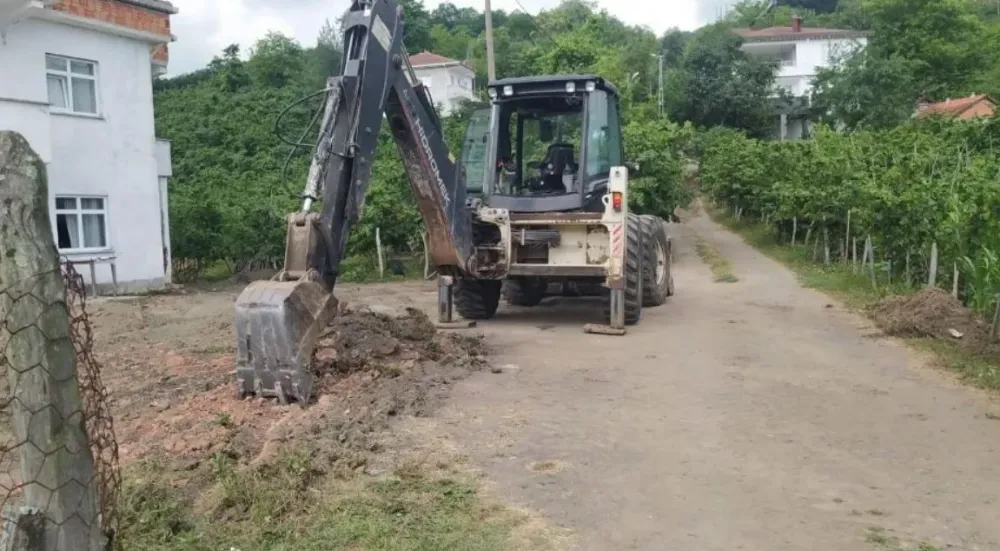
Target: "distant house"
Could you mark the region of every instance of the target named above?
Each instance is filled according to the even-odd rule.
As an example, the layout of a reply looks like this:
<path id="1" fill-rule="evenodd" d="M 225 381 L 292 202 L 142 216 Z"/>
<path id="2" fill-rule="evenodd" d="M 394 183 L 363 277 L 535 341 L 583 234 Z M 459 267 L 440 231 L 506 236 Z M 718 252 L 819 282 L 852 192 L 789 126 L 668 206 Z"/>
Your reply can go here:
<path id="1" fill-rule="evenodd" d="M 167 70 L 170 16 L 178 11 L 165 0 L 1 0 L 0 6 L 0 130 L 14 130 L 25 136 L 47 167 L 52 228 L 61 254 L 76 262 L 96 261 L 96 284 L 111 283 L 113 272 L 126 291 L 161 287 L 170 280 L 170 244 L 167 215 L 167 180 L 170 175 L 170 146 L 155 138 L 152 79 Z M 91 284 L 89 267 L 79 270 Z"/>
<path id="2" fill-rule="evenodd" d="M 443 108 L 442 116 L 449 114 L 463 102 L 475 99 L 474 87 L 475 77 L 475 71 L 463 62 L 451 59 L 429 52 L 422 52 L 409 58 L 417 76 L 431 92 L 432 100 Z"/>
<path id="3" fill-rule="evenodd" d="M 801 18 L 795 17 L 791 27 L 771 27 L 760 29 L 737 29 L 733 31 L 744 39 L 742 50 L 749 55 L 774 60 L 779 66 L 776 78 L 777 88 L 796 100 L 791 107 L 780 109 L 775 113 L 774 136 L 781 139 L 799 139 L 808 135 L 810 126 L 805 113 L 818 69 L 831 67 L 844 57 L 862 48 L 867 44 L 869 33 L 842 29 L 802 27 Z"/>
<path id="4" fill-rule="evenodd" d="M 972 95 L 968 97 L 948 100 L 943 102 L 930 104 L 925 103 L 919 106 L 915 115 L 918 118 L 924 118 L 938 116 L 954 119 L 968 120 L 979 117 L 990 117 L 995 114 L 997 106 L 996 100 L 987 95 Z"/>

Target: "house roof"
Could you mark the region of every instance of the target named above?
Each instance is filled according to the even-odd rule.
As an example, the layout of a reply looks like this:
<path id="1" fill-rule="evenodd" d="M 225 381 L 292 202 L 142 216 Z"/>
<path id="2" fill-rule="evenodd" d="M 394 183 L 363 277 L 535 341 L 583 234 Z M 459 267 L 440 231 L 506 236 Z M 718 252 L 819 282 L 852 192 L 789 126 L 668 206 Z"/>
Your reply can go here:
<path id="1" fill-rule="evenodd" d="M 734 33 L 742 37 L 748 42 L 775 42 L 804 40 L 850 38 L 861 38 L 871 36 L 869 32 L 844 29 L 809 27 L 802 27 L 798 30 L 790 26 L 776 26 L 759 29 L 741 28 L 733 29 Z"/>
<path id="2" fill-rule="evenodd" d="M 995 108 L 997 104 L 989 95 L 981 94 L 957 99 L 950 99 L 946 101 L 932 104 L 923 105 L 918 108 L 917 116 L 923 118 L 937 115 L 952 118 L 968 119 L 981 114 L 972 111 L 973 107 L 985 102 Z"/>
<path id="3" fill-rule="evenodd" d="M 418 67 L 432 65 L 457 64 L 461 63 L 460 61 L 452 59 L 430 52 L 424 51 L 410 57 L 411 66 Z"/>
<path id="4" fill-rule="evenodd" d="M 177 14 L 178 10 L 170 1 L 164 0 L 117 0 L 122 2 L 169 14 Z"/>

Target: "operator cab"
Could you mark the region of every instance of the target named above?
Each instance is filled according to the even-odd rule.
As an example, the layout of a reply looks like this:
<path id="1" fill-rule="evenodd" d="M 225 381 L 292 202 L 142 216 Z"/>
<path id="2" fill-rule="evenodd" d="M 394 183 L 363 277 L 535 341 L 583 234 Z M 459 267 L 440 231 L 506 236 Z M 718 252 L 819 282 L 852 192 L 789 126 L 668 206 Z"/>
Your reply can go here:
<path id="1" fill-rule="evenodd" d="M 611 167 L 624 164 L 617 92 L 611 84 L 598 76 L 572 76 L 560 75 L 503 79 L 489 83 L 491 106 L 475 111 L 470 122 L 463 149 L 462 159 L 469 195 L 480 197 L 490 207 L 507 209 L 514 212 L 546 212 L 584 210 L 599 212 L 604 208 L 601 201 L 606 191 Z"/>

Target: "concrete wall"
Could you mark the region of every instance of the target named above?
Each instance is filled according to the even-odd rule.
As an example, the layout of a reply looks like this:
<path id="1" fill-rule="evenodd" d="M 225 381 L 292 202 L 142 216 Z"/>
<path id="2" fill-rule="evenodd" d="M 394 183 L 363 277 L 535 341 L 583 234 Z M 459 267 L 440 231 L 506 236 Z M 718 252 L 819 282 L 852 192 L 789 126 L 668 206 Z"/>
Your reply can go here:
<path id="1" fill-rule="evenodd" d="M 430 82 L 430 90 L 434 102 L 443 108 L 441 115 L 449 114 L 465 100 L 471 100 L 475 99 L 474 88 L 475 72 L 463 65 L 452 65 L 450 66 L 435 66 L 415 67 L 414 70 L 417 76 L 425 83 Z M 464 81 L 467 86 L 462 86 Z"/>
<path id="2" fill-rule="evenodd" d="M 161 196 L 155 147 L 150 50 L 149 43 L 100 32 L 30 18 L 16 23 L 7 30 L 5 44 L 0 44 L 0 128 L 16 130 L 25 135 L 47 162 L 51 200 L 50 207 L 54 212 L 54 195 L 89 195 L 107 197 L 108 250 L 71 255 L 71 259 L 78 260 L 96 256 L 117 256 L 118 281 L 127 283 L 126 288 L 137 289 L 161 286 L 165 278 L 161 216 Z M 46 53 L 98 62 L 98 117 L 51 113 L 48 107 L 45 61 Z M 98 268 L 98 283 L 111 282 L 110 266 L 102 265 Z"/>

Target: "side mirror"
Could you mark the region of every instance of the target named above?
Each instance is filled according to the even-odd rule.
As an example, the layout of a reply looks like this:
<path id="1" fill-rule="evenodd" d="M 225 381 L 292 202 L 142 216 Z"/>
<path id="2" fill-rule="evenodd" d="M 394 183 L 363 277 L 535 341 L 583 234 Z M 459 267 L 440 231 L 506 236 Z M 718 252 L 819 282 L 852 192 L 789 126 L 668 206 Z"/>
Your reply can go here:
<path id="1" fill-rule="evenodd" d="M 629 177 L 637 177 L 641 176 L 642 171 L 639 163 L 631 161 L 625 161 L 624 166 L 629 170 Z"/>

